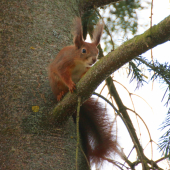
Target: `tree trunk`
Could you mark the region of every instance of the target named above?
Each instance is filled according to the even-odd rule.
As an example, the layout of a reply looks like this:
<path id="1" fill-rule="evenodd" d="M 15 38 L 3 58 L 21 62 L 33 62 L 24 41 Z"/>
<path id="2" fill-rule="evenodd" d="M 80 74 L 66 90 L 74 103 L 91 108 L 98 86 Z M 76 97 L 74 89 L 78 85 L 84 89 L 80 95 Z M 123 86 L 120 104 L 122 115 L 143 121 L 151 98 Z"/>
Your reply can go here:
<path id="1" fill-rule="evenodd" d="M 64 125 L 59 125 L 51 119 L 47 119 L 47 115 L 52 111 L 56 103 L 50 88 L 48 78 L 48 66 L 51 61 L 63 47 L 72 44 L 72 37 L 71 33 L 72 25 L 72 21 L 75 16 L 79 16 L 84 11 L 93 7 L 92 1 L 97 7 L 116 0 L 108 0 L 104 1 L 93 0 L 87 3 L 87 0 L 80 0 L 78 5 L 77 0 L 69 0 L 65 1 L 61 0 L 39 0 L 19 1 L 1 0 L 0 4 L 1 16 L 0 36 L 1 44 L 0 49 L 1 55 L 0 80 L 1 80 L 0 101 L 0 169 L 5 170 L 9 169 L 12 170 L 29 169 L 38 170 L 63 169 L 70 170 L 75 169 L 76 155 L 76 139 L 75 126 L 71 118 Z M 106 77 L 125 63 L 151 48 L 166 41 L 169 36 L 169 17 L 162 22 L 166 29 L 162 26 L 152 28 L 152 31 L 149 30 L 141 36 L 129 41 L 111 53 L 92 68 L 90 73 L 86 74 L 77 86 L 77 94 L 73 93 L 72 98 L 68 96 L 54 109 L 59 112 L 50 117 L 63 117 L 63 110 L 69 108 L 65 105 L 70 104 L 75 107 L 77 100 L 77 95 L 87 93 L 85 97 L 81 95 L 83 97 L 82 102 L 89 97 L 92 92 Z M 85 170 L 89 169 L 83 154 L 79 151 L 79 169 Z M 71 115 L 71 111 L 64 110 L 66 116 Z M 92 82 L 90 78 L 97 74 Z M 163 38 L 159 37 L 162 33 Z M 84 78 L 88 77 L 89 81 Z M 91 84 L 95 82 L 93 87 Z"/>
<path id="2" fill-rule="evenodd" d="M 0 107 L 1 111 L 0 116 L 0 169 L 4 170 L 11 169 L 9 170 L 31 169 L 35 170 L 46 169 L 64 169 L 68 170 L 75 169 L 76 139 L 75 126 L 71 118 L 69 120 L 64 126 L 54 126 L 53 123 L 50 127 L 48 123 L 42 123 L 42 119 L 49 113 L 56 104 L 56 102 L 52 94 L 49 84 L 47 71 L 50 61 L 56 56 L 60 49 L 72 43 L 71 31 L 73 18 L 79 14 L 77 0 L 64 1 L 42 0 L 39 1 L 35 0 L 25 1 L 27 0 L 18 1 L 3 0 L 0 2 L 1 18 L 2 18 L 0 31 L 1 39 L 1 65 L 0 69 L 1 89 Z M 86 162 L 82 153 L 79 153 L 79 159 L 81 159 L 79 167 L 81 169 L 88 169 Z"/>

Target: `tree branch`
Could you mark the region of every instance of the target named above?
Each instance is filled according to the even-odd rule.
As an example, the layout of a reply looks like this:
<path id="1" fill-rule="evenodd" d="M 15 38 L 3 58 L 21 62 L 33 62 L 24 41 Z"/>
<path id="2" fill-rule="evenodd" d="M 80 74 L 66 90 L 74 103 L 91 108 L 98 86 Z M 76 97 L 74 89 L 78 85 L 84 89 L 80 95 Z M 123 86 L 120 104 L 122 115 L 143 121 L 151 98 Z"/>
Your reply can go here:
<path id="1" fill-rule="evenodd" d="M 147 167 L 147 162 L 143 161 L 145 160 L 145 156 L 143 152 L 143 148 L 141 146 L 135 131 L 135 128 L 134 128 L 130 118 L 127 112 L 126 108 L 122 102 L 121 98 L 120 98 L 115 86 L 111 77 L 109 76 L 106 80 L 107 85 L 109 90 L 110 95 L 113 96 L 118 107 L 120 112 L 125 120 L 126 120 L 126 126 L 129 133 L 136 149 L 138 154 L 139 158 L 142 162 L 143 169 L 145 170 L 149 169 Z"/>
<path id="2" fill-rule="evenodd" d="M 125 64 L 134 58 L 152 48 L 167 41 L 170 37 L 170 16 L 166 17 L 163 21 L 149 29 L 147 31 L 140 35 L 134 37 L 133 39 L 129 40 L 115 50 L 104 57 L 91 68 L 82 78 L 77 85 L 77 87 L 76 91 L 72 94 L 68 93 L 61 102 L 60 101 L 54 110 L 49 116 L 50 117 L 56 121 L 61 122 L 62 122 L 68 119 L 76 109 L 78 96 L 81 96 L 81 101 L 82 103 L 89 98 L 100 83 L 104 80 L 111 74 Z"/>

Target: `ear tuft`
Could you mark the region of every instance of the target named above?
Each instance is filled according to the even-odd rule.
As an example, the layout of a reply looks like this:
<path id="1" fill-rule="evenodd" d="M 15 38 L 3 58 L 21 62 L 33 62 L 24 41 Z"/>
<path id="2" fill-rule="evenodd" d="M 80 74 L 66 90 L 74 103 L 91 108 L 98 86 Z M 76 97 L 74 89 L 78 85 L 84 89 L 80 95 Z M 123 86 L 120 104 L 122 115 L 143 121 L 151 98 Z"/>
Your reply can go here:
<path id="1" fill-rule="evenodd" d="M 103 32 L 103 28 L 104 26 L 102 22 L 102 24 L 98 23 L 94 31 L 93 36 L 93 43 L 97 46 L 99 43 Z"/>
<path id="2" fill-rule="evenodd" d="M 73 41 L 76 47 L 79 48 L 82 46 L 83 42 L 83 34 L 82 27 L 81 18 L 77 17 L 74 19 L 73 25 L 74 23 L 74 27 L 73 34 L 74 38 Z"/>

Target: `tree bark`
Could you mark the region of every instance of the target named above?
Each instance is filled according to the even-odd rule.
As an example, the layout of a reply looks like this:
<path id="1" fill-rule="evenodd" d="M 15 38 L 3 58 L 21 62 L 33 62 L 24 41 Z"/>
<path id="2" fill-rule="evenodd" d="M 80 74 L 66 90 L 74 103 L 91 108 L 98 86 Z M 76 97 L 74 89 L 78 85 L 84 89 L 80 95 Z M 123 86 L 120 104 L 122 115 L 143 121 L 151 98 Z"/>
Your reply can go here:
<path id="1" fill-rule="evenodd" d="M 48 70 L 48 66 L 51 61 L 63 47 L 72 44 L 72 34 L 71 36 L 72 22 L 74 17 L 79 15 L 79 5 L 76 0 L 65 1 L 61 0 L 54 1 L 52 0 L 35 0 L 25 1 L 27 0 L 18 1 L 3 0 L 0 2 L 1 18 L 0 34 L 1 40 L 1 44 L 0 49 L 1 53 L 0 82 L 1 80 L 0 101 L 0 169 L 5 170 L 18 170 L 22 169 L 26 170 L 35 169 L 33 170 L 48 169 L 75 169 L 76 141 L 75 126 L 71 118 L 64 126 L 57 126 L 41 123 L 42 118 L 49 113 L 56 104 L 56 101 L 53 96 L 49 84 L 47 70 Z M 79 153 L 79 169 L 89 169 L 82 153 Z"/>

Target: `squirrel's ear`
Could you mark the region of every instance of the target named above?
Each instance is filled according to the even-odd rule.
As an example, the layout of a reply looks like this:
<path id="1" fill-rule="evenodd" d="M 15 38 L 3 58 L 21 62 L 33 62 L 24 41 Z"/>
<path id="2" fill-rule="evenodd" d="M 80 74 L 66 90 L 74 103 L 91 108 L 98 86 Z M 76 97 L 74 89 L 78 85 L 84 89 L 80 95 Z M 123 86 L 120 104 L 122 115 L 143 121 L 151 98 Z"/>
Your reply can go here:
<path id="1" fill-rule="evenodd" d="M 74 20 L 74 28 L 73 33 L 74 37 L 73 41 L 76 47 L 79 48 L 82 46 L 83 42 L 83 34 L 82 27 L 81 18 L 76 17 Z"/>
<path id="2" fill-rule="evenodd" d="M 93 43 L 97 46 L 99 44 L 103 31 L 103 29 L 104 25 L 99 23 L 98 23 L 94 31 L 93 36 Z"/>

